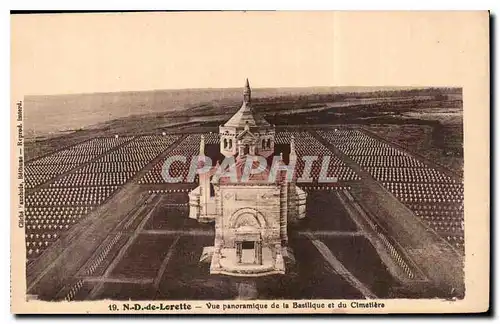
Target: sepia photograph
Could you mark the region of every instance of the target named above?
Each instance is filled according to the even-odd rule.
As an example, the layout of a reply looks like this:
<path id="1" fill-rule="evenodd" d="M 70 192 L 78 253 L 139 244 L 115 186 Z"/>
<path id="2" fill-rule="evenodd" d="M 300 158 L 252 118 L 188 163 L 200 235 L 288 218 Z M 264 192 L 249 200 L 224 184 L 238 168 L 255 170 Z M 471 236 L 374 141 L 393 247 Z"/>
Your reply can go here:
<path id="1" fill-rule="evenodd" d="M 439 312 L 488 308 L 488 275 L 489 224 L 488 191 L 488 150 L 478 144 L 472 157 L 470 134 L 488 131 L 488 77 L 484 74 L 475 85 L 476 97 L 470 95 L 470 84 L 460 82 L 466 73 L 451 74 L 464 59 L 459 54 L 472 44 L 449 37 L 451 28 L 465 28 L 464 21 L 474 22 L 467 36 L 483 40 L 481 51 L 488 55 L 488 12 L 380 12 L 277 12 L 155 13 L 12 14 L 13 191 L 12 242 L 15 312 L 49 312 L 188 313 L 258 313 L 413 312 Z M 402 54 L 424 44 L 434 50 L 403 58 Z M 487 55 L 476 60 L 478 70 L 488 69 Z M 477 171 L 476 183 L 467 184 L 469 166 Z M 421 21 L 431 26 L 422 32 Z M 391 66 L 397 56 L 402 62 Z"/>

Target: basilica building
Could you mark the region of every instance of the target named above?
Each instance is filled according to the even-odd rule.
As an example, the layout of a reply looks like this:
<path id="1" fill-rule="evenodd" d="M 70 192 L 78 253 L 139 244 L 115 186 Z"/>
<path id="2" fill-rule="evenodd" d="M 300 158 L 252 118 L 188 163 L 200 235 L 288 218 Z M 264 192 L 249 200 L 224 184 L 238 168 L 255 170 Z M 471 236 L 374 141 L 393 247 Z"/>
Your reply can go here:
<path id="1" fill-rule="evenodd" d="M 227 168 L 232 168 L 234 176 L 228 176 L 221 172 L 219 162 L 199 175 L 199 186 L 189 193 L 190 217 L 201 222 L 213 222 L 215 226 L 215 237 L 214 246 L 204 248 L 201 261 L 210 261 L 210 274 L 222 274 L 238 276 L 258 276 L 274 274 L 285 274 L 286 259 L 292 256 L 288 245 L 287 224 L 305 217 L 306 193 L 295 184 L 295 174 L 287 176 L 287 172 L 293 173 L 292 168 L 286 168 L 295 163 L 297 158 L 292 137 L 289 149 L 288 165 L 284 162 L 283 155 L 275 150 L 275 126 L 270 124 L 253 110 L 251 100 L 251 90 L 247 79 L 243 94 L 243 102 L 239 110 L 223 125 L 219 126 L 220 146 L 220 154 L 228 161 L 234 161 Z M 265 158 L 268 163 L 264 167 L 253 160 L 256 155 Z M 205 144 L 202 136 L 200 147 L 200 157 L 205 155 Z M 249 174 L 244 171 L 248 165 L 260 170 Z M 278 163 L 278 169 L 272 169 L 274 161 Z"/>

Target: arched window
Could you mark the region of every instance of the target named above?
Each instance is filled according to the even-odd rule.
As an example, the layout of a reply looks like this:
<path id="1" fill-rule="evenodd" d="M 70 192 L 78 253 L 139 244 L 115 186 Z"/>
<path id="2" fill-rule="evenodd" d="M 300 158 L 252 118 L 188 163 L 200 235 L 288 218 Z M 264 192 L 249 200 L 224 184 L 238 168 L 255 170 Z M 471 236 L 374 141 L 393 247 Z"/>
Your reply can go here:
<path id="1" fill-rule="evenodd" d="M 226 149 L 228 145 L 226 137 L 225 139 L 224 137 L 223 144 L 224 149 Z"/>
<path id="2" fill-rule="evenodd" d="M 232 149 L 232 139 L 229 139 L 229 149 Z"/>
<path id="3" fill-rule="evenodd" d="M 267 139 L 267 148 L 271 148 L 271 139 Z"/>
<path id="4" fill-rule="evenodd" d="M 265 148 L 266 142 L 266 140 L 264 139 L 262 139 L 262 143 L 261 147 L 264 148 Z"/>

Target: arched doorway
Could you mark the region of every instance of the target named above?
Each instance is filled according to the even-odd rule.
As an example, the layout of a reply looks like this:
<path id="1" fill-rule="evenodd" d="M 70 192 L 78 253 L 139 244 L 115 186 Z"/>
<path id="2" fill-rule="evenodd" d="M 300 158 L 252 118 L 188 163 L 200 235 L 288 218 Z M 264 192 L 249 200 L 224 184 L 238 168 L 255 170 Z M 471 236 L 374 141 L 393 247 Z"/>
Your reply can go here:
<path id="1" fill-rule="evenodd" d="M 250 152 L 250 146 L 247 144 L 245 144 L 243 152 L 244 155 L 248 155 Z"/>
<path id="2" fill-rule="evenodd" d="M 241 226 L 236 229 L 235 244 L 237 263 L 242 264 L 262 264 L 262 241 L 259 229 L 255 227 L 251 226 Z"/>
<path id="3" fill-rule="evenodd" d="M 267 225 L 262 214 L 256 210 L 248 208 L 242 208 L 234 213 L 230 219 L 230 226 L 234 231 L 234 238 L 236 254 L 236 262 L 239 264 L 254 264 L 261 265 L 263 261 L 262 258 L 262 252 L 263 244 L 261 230 Z"/>

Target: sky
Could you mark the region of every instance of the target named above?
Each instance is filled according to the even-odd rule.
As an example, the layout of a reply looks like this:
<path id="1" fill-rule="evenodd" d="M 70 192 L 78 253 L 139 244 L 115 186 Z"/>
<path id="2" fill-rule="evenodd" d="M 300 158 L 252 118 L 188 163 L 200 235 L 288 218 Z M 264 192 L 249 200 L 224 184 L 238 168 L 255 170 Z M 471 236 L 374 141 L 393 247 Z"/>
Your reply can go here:
<path id="1" fill-rule="evenodd" d="M 359 86 L 404 87 L 451 86 L 463 87 L 469 84 L 474 87 L 488 75 L 488 52 L 477 50 L 486 48 L 488 41 L 488 12 L 308 12 L 198 12 L 11 15 L 11 70 L 13 93 L 20 95 L 107 92 L 164 89 L 241 87 L 248 76 L 253 87 Z"/>
<path id="2" fill-rule="evenodd" d="M 318 85 L 327 86 L 333 84 L 333 21 L 331 12 L 309 13 L 290 12 L 277 14 L 270 12 L 248 13 L 240 12 L 208 13 L 163 13 L 81 14 L 29 15 L 12 17 L 12 58 L 13 72 L 28 77 L 23 80 L 24 94 L 50 94 L 136 90 L 219 87 L 241 87 L 247 76 L 254 87 L 303 86 Z"/>

